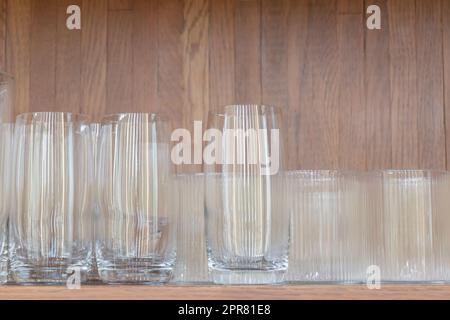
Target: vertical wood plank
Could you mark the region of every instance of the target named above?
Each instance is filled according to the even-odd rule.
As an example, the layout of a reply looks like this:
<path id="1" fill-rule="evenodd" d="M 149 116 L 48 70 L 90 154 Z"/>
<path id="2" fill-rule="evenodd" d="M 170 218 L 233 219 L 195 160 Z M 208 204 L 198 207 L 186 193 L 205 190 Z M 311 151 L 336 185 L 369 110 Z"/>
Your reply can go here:
<path id="1" fill-rule="evenodd" d="M 184 29 L 182 34 L 183 52 L 183 127 L 194 133 L 194 121 L 202 121 L 203 125 L 206 125 L 207 116 L 209 108 L 209 8 L 209 1 L 205 0 L 184 0 Z M 194 148 L 192 155 L 195 164 L 183 169 L 184 171 L 189 170 L 195 172 L 202 172 L 202 153 L 194 151 L 202 149 L 202 141 L 195 139 L 192 142 Z"/>
<path id="2" fill-rule="evenodd" d="M 7 3 L 7 64 L 7 71 L 15 77 L 15 114 L 27 112 L 29 109 L 30 87 L 30 59 L 31 39 L 30 35 L 31 21 L 31 0 L 8 0 Z"/>
<path id="3" fill-rule="evenodd" d="M 418 121 L 419 161 L 420 168 L 427 169 L 445 169 L 446 158 L 445 151 L 444 103 L 443 62 L 442 49 L 443 44 L 441 35 L 442 33 L 441 4 L 441 0 L 431 0 L 427 1 L 416 1 L 417 76 Z"/>
<path id="4" fill-rule="evenodd" d="M 107 113 L 133 112 L 137 111 L 133 103 L 133 49 L 132 45 L 133 19 L 133 15 L 132 11 L 125 10 L 121 11 L 108 11 L 108 41 L 107 84 Z"/>
<path id="5" fill-rule="evenodd" d="M 262 57 L 262 100 L 264 104 L 276 106 L 282 110 L 281 115 L 289 116 L 288 111 L 288 49 L 288 20 L 289 0 L 262 0 L 262 18 L 261 22 L 262 34 L 262 47 L 261 51 Z M 295 160 L 296 152 L 291 152 L 296 150 L 295 145 L 293 150 L 290 145 L 288 144 L 283 147 L 287 150 L 286 155 L 287 159 L 282 159 L 284 165 L 288 165 Z M 290 134 L 288 128 L 282 127 L 281 134 L 283 134 L 283 138 L 288 138 L 286 135 Z M 295 67 L 296 62 L 292 61 L 291 67 Z M 282 123 L 288 125 L 287 120 Z"/>
<path id="6" fill-rule="evenodd" d="M 287 49 L 288 45 L 287 31 L 288 27 L 288 1 L 284 0 L 262 0 L 262 93 L 264 104 L 273 105 L 283 108 L 287 106 L 287 96 L 288 89 L 286 85 L 288 81 Z"/>
<path id="7" fill-rule="evenodd" d="M 68 30 L 66 26 L 66 20 L 68 16 L 66 13 L 67 7 L 71 5 L 77 5 L 81 7 L 81 1 L 65 0 L 59 0 L 57 3 L 57 17 L 56 72 L 56 105 L 59 110 L 76 113 L 81 113 L 80 99 L 81 95 L 81 30 Z"/>
<path id="8" fill-rule="evenodd" d="M 376 1 L 366 0 L 365 4 L 365 8 L 372 4 L 378 5 L 381 10 L 381 30 L 366 30 L 365 51 L 365 93 L 366 101 L 367 119 L 366 123 L 367 129 L 366 133 L 367 149 L 367 170 L 388 169 L 392 167 L 391 120 L 391 99 L 390 76 L 390 66 L 389 25 L 387 0 L 378 0 Z"/>
<path id="9" fill-rule="evenodd" d="M 6 48 L 7 16 L 7 0 L 0 0 L 0 70 L 2 71 L 6 71 Z"/>
<path id="10" fill-rule="evenodd" d="M 388 5 L 389 14 L 390 48 L 391 97 L 392 101 L 391 110 L 392 140 L 392 164 L 394 168 L 418 168 L 419 164 L 418 135 L 418 111 L 416 86 L 417 80 L 416 55 L 416 37 L 415 32 L 416 24 L 415 1 L 389 0 Z"/>
<path id="11" fill-rule="evenodd" d="M 108 0 L 108 10 L 112 11 L 123 10 L 132 10 L 133 8 L 133 2 L 135 2 L 135 0 Z"/>
<path id="12" fill-rule="evenodd" d="M 304 135 L 305 131 L 303 125 L 303 115 L 309 110 L 312 100 L 311 88 L 306 87 L 309 82 L 305 72 L 306 64 L 308 25 L 308 15 L 309 11 L 308 0 L 289 0 L 288 7 L 288 46 L 287 50 L 288 68 L 287 72 L 288 78 L 287 86 L 288 94 L 288 111 L 284 118 L 287 129 L 287 144 L 288 150 L 287 169 L 301 169 L 303 164 L 303 156 L 305 153 L 305 147 L 304 142 L 308 141 L 308 137 Z"/>
<path id="13" fill-rule="evenodd" d="M 209 67 L 210 72 L 209 77 L 210 82 L 209 86 L 210 104 L 210 108 L 217 108 L 235 103 L 235 48 L 234 44 L 235 40 L 234 18 L 235 8 L 235 0 L 224 0 L 222 1 L 210 1 L 210 11 L 209 44 L 210 49 L 209 60 L 210 58 Z"/>
<path id="14" fill-rule="evenodd" d="M 158 44 L 159 48 L 158 65 L 158 97 L 159 105 L 163 114 L 169 115 L 172 120 L 175 127 L 181 127 L 183 119 L 183 102 L 184 98 L 183 81 L 183 48 L 181 39 L 184 23 L 184 6 L 183 1 L 177 0 L 159 0 L 158 5 Z"/>
<path id="15" fill-rule="evenodd" d="M 364 37 L 363 10 L 363 2 L 358 0 L 339 0 L 338 5 L 340 9 L 344 8 L 345 10 L 338 14 L 337 22 L 338 26 L 338 68 L 339 96 L 338 100 L 339 108 L 339 169 L 361 170 L 365 170 L 366 166 L 366 112 L 364 94 Z"/>
<path id="16" fill-rule="evenodd" d="M 305 70 L 304 76 L 306 80 L 304 90 L 311 93 L 310 97 L 305 96 L 305 102 L 310 102 L 310 106 L 301 115 L 301 145 L 303 149 L 301 157 L 302 167 L 306 169 L 334 169 L 339 167 L 339 124 L 338 95 L 339 91 L 338 78 L 337 7 L 336 1 L 315 0 L 310 2 L 310 8 L 308 22 L 307 64 Z"/>
<path id="17" fill-rule="evenodd" d="M 157 23 L 158 25 L 157 1 L 149 0 L 135 0 L 134 4 L 133 21 L 133 102 L 135 109 L 144 112 L 158 112 L 157 88 L 158 86 L 157 80 L 158 60 L 158 38 Z"/>
<path id="18" fill-rule="evenodd" d="M 102 117 L 106 112 L 106 79 L 107 57 L 107 0 L 98 0 L 94 1 L 88 0 L 83 0 L 82 5 L 82 19 L 81 42 L 81 58 L 82 62 L 81 71 L 81 105 L 82 113 L 91 115 L 94 121 L 100 121 Z"/>
<path id="19" fill-rule="evenodd" d="M 260 0 L 238 0 L 236 4 L 235 23 L 235 55 L 236 99 L 239 104 L 260 104 L 262 101 L 261 84 L 261 4 Z"/>
<path id="20" fill-rule="evenodd" d="M 184 17 L 185 25 L 182 37 L 183 41 L 183 72 L 184 104 L 183 115 L 184 123 L 187 127 L 191 127 L 193 120 L 199 120 L 206 121 L 206 116 L 209 109 L 209 21 L 209 2 L 206 0 L 185 0 Z"/>
<path id="21" fill-rule="evenodd" d="M 446 147 L 447 165 L 446 169 L 449 170 L 450 166 L 450 2 L 446 0 L 442 0 L 442 11 L 443 33 L 443 49 L 444 71 L 444 88 L 445 110 L 445 116 L 446 138 Z"/>
<path id="22" fill-rule="evenodd" d="M 31 38 L 30 87 L 30 111 L 62 111 L 61 107 L 56 105 L 56 81 L 56 42 L 57 0 L 32 0 L 32 7 Z"/>

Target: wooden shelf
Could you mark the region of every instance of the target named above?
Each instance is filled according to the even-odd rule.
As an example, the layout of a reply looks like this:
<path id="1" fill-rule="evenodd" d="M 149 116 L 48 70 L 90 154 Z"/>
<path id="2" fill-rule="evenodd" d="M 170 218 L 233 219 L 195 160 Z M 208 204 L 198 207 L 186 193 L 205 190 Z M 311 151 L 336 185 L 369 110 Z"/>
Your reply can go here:
<path id="1" fill-rule="evenodd" d="M 272 299 L 288 299 L 292 300 L 311 299 L 349 299 L 353 300 L 382 299 L 450 299 L 450 286 L 444 285 L 385 285 L 379 290 L 369 290 L 366 286 L 347 285 L 343 286 L 333 285 L 293 285 L 291 286 L 232 286 L 228 287 L 222 286 L 166 286 L 162 287 L 140 286 L 84 286 L 79 290 L 69 290 L 64 287 L 24 286 L 8 286 L 0 287 L 0 299 L 47 299 L 51 300 L 58 299 L 82 299 L 93 300 L 97 299 L 120 300 L 135 299 L 139 300 L 168 299 L 182 300 L 189 299 L 207 300 L 222 299 L 226 300 L 237 299 L 259 300 Z"/>

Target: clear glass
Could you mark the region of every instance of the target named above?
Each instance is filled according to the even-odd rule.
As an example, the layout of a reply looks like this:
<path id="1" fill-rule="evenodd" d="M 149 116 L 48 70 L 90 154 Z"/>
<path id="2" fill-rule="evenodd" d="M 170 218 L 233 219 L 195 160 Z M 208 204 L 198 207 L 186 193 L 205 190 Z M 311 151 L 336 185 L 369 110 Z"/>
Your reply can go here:
<path id="1" fill-rule="evenodd" d="M 365 282 L 367 269 L 375 262 L 377 246 L 380 240 L 378 230 L 381 205 L 381 175 L 374 173 L 343 172 L 322 170 L 323 171 L 292 171 L 287 174 L 287 181 L 292 223 L 290 257 L 289 270 L 287 280 L 293 282 L 319 282 L 358 283 Z"/>
<path id="2" fill-rule="evenodd" d="M 205 205 L 207 242 L 209 266 L 214 282 L 224 284 L 261 284 L 282 282 L 288 266 L 289 228 L 289 213 L 283 205 L 284 183 L 280 182 L 283 177 L 282 151 L 282 122 L 280 110 L 274 107 L 251 105 L 232 105 L 215 112 L 211 112 L 209 116 L 208 129 L 205 136 L 207 142 L 204 150 L 205 172 Z"/>
<path id="3" fill-rule="evenodd" d="M 66 113 L 43 112 L 23 114 L 17 117 L 14 136 L 15 144 L 14 156 L 15 160 L 14 179 L 14 203 L 12 207 L 10 226 L 10 257 L 13 280 L 17 283 L 47 283 L 52 284 L 65 283 L 69 273 L 80 277 L 80 282 L 85 281 L 87 273 L 91 267 L 92 241 L 92 204 L 89 186 L 92 178 L 92 156 L 89 127 L 84 117 Z"/>
<path id="4" fill-rule="evenodd" d="M 172 277 L 176 254 L 175 245 L 177 226 L 172 174 L 169 147 L 170 130 L 168 122 L 162 120 L 154 114 L 138 113 L 125 113 L 110 116 L 104 119 L 101 131 L 98 176 L 100 195 L 100 214 L 98 218 L 96 232 L 96 250 L 97 262 L 100 278 L 106 283 L 163 283 L 169 281 Z"/>
<path id="5" fill-rule="evenodd" d="M 432 282 L 449 281 L 449 243 L 450 218 L 449 211 L 450 177 L 448 172 L 411 170 L 393 170 L 383 172 L 383 195 L 384 199 L 383 232 L 384 238 L 381 265 L 382 282 Z"/>
<path id="6" fill-rule="evenodd" d="M 200 173 L 189 173 L 185 174 L 178 174 L 176 177 L 176 190 L 178 197 L 178 220 L 177 247 L 177 261 L 174 282 L 181 283 L 205 283 L 210 282 L 208 271 L 207 251 L 206 249 L 204 215 L 204 198 L 205 194 L 204 175 Z"/>
<path id="7" fill-rule="evenodd" d="M 13 106 L 14 80 L 10 75 L 0 72 L 0 284 L 6 283 L 8 274 L 8 221 L 11 202 L 11 177 L 12 155 L 13 119 Z"/>

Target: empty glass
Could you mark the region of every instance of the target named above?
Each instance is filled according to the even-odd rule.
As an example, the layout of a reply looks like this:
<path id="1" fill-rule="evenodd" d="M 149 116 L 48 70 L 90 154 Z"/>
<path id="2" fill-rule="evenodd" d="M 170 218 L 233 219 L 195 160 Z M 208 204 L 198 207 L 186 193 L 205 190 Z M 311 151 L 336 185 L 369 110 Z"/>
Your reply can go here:
<path id="1" fill-rule="evenodd" d="M 447 172 L 410 170 L 394 170 L 383 172 L 383 189 L 384 203 L 383 226 L 382 230 L 384 237 L 382 256 L 380 264 L 382 280 L 386 282 L 426 282 L 449 281 L 449 240 L 448 231 L 450 227 L 449 208 L 450 177 Z"/>
<path id="2" fill-rule="evenodd" d="M 294 282 L 321 282 L 358 283 L 366 281 L 366 271 L 374 263 L 380 240 L 379 233 L 379 221 L 382 206 L 381 199 L 381 175 L 375 173 L 324 171 L 294 171 L 287 174 L 289 201 L 289 207 L 293 209 L 291 213 L 292 225 L 289 270 L 287 280 Z"/>
<path id="3" fill-rule="evenodd" d="M 138 113 L 128 113 L 109 116 L 104 119 L 101 131 L 98 176 L 100 195 L 100 213 L 96 223 L 96 252 L 99 274 L 102 280 L 108 283 L 161 283 L 170 280 L 175 261 L 176 217 L 174 206 L 176 194 L 172 188 L 171 165 L 169 151 L 170 125 L 154 114 Z"/>
<path id="4" fill-rule="evenodd" d="M 283 178 L 282 170 L 281 125 L 280 111 L 274 107 L 251 105 L 232 105 L 215 112 L 211 112 L 209 116 L 208 130 L 205 134 L 206 145 L 204 150 L 205 172 L 205 205 L 207 241 L 209 265 L 214 282 L 227 284 L 232 283 L 273 283 L 282 281 L 288 265 L 289 221 L 289 213 L 283 205 L 284 185 L 279 180 Z"/>
<path id="5" fill-rule="evenodd" d="M 84 281 L 91 264 L 92 244 L 92 201 L 89 187 L 92 177 L 92 153 L 89 126 L 83 117 L 67 113 L 44 112 L 23 114 L 17 117 L 14 136 L 15 144 L 14 156 L 15 160 L 14 178 L 14 204 L 12 205 L 10 227 L 10 254 L 12 277 L 18 283 L 66 283 L 68 273 L 80 277 L 79 282 Z"/>

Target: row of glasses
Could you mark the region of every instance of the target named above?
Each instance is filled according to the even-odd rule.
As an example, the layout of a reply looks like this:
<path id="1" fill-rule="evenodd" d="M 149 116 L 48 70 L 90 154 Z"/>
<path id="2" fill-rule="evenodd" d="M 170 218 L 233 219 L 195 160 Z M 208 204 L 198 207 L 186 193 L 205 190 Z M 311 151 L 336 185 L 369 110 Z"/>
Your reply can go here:
<path id="1" fill-rule="evenodd" d="M 77 275 L 81 283 L 97 273 L 105 283 L 163 283 L 173 280 L 179 282 L 213 282 L 223 284 L 251 284 L 278 283 L 284 281 L 361 283 L 376 275 L 383 282 L 448 281 L 448 249 L 450 245 L 447 195 L 450 191 L 450 180 L 448 172 L 414 171 L 344 172 L 332 171 L 303 171 L 285 172 L 283 163 L 282 120 L 278 108 L 252 105 L 226 106 L 210 113 L 207 130 L 203 135 L 203 174 L 174 175 L 173 158 L 184 148 L 171 148 L 171 130 L 169 122 L 154 114 L 136 113 L 119 114 L 106 117 L 101 125 L 89 123 L 86 118 L 68 113 L 30 113 L 17 116 L 15 127 L 3 124 L 0 139 L 0 170 L 3 188 L 0 194 L 0 234 L 3 238 L 0 257 L 0 275 L 5 281 L 8 251 L 11 279 L 17 283 L 64 283 L 70 275 Z M 8 215 L 9 219 L 9 241 L 6 240 Z"/>

